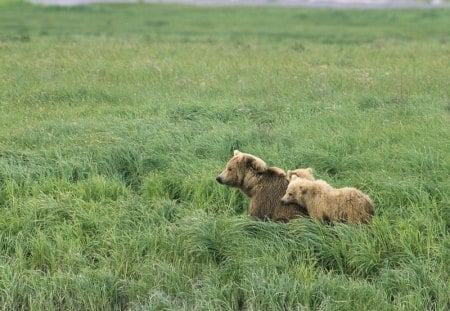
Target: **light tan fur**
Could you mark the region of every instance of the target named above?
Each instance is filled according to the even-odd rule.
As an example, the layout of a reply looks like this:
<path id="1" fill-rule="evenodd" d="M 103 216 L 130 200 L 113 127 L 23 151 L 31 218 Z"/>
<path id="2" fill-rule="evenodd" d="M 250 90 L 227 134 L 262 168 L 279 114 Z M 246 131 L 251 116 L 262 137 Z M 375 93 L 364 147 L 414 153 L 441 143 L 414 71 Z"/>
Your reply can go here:
<path id="1" fill-rule="evenodd" d="M 286 174 L 282 169 L 275 167 L 268 167 L 264 161 L 255 156 L 235 150 L 234 155 L 228 162 L 224 170 L 218 175 L 216 179 L 219 183 L 238 188 L 247 196 L 251 198 L 248 209 L 250 215 L 259 219 L 264 220 L 268 219 L 278 221 L 286 221 L 303 216 L 305 216 L 306 210 L 295 204 L 281 204 L 281 198 L 285 192 L 289 182 L 286 178 Z"/>
<path id="2" fill-rule="evenodd" d="M 313 174 L 313 169 L 311 168 L 307 168 L 303 169 L 287 170 L 287 179 L 290 180 L 293 175 L 295 175 L 301 178 L 304 178 L 312 181 L 316 179 L 315 178 Z"/>
<path id="3" fill-rule="evenodd" d="M 287 179 L 290 180 L 291 180 L 292 176 L 297 176 L 297 177 L 306 179 L 311 181 L 315 181 L 322 184 L 322 185 L 327 187 L 331 187 L 326 181 L 318 179 L 315 179 L 314 175 L 313 174 L 313 169 L 311 168 L 304 168 L 306 169 L 302 169 L 288 170 L 287 175 Z"/>
<path id="4" fill-rule="evenodd" d="M 310 217 L 318 219 L 322 221 L 329 222 L 369 223 L 374 215 L 374 206 L 372 201 L 368 196 L 357 189 L 348 187 L 337 189 L 334 188 L 322 180 L 313 181 L 293 175 L 291 179 L 285 194 L 282 199 L 282 203 L 289 204 L 295 203 L 306 208 Z"/>

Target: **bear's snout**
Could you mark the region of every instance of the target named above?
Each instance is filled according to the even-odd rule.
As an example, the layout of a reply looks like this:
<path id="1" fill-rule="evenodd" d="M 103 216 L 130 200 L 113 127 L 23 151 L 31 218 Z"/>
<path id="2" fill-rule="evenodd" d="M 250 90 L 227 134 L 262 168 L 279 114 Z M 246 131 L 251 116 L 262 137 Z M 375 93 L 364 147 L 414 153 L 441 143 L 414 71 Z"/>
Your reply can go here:
<path id="1" fill-rule="evenodd" d="M 223 181 L 221 176 L 220 175 L 216 177 L 216 181 L 221 184 L 223 184 Z"/>
<path id="2" fill-rule="evenodd" d="M 285 198 L 281 198 L 281 203 L 283 204 L 287 204 L 288 203 L 286 199 Z"/>

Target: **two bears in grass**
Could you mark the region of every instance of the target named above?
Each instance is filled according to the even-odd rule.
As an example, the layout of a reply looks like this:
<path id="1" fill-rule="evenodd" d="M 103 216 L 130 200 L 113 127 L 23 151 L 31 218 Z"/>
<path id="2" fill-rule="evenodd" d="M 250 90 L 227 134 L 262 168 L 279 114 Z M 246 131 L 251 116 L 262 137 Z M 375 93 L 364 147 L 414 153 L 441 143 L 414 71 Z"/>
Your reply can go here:
<path id="1" fill-rule="evenodd" d="M 282 169 L 275 167 L 268 167 L 264 161 L 255 156 L 235 150 L 234 155 L 229 161 L 224 169 L 216 179 L 219 183 L 240 189 L 246 195 L 251 198 L 248 210 L 250 215 L 262 220 L 288 221 L 303 216 L 309 216 L 325 222 L 369 223 L 374 215 L 374 207 L 370 197 L 358 190 L 350 187 L 336 189 L 323 180 L 315 180 L 311 168 L 290 170 L 286 174 Z"/>

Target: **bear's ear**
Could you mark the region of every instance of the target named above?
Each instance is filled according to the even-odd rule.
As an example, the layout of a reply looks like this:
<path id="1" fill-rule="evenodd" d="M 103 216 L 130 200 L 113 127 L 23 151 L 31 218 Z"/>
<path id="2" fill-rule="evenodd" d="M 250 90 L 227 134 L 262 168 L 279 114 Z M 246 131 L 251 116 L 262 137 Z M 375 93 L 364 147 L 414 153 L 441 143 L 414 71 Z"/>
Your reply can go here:
<path id="1" fill-rule="evenodd" d="M 234 149 L 234 156 L 236 156 L 242 153 L 240 151 L 236 149 L 235 151 Z"/>
<path id="2" fill-rule="evenodd" d="M 265 162 L 259 158 L 249 157 L 247 159 L 247 165 L 251 167 L 258 173 L 263 173 L 267 171 L 268 169 L 268 168 Z"/>
<path id="3" fill-rule="evenodd" d="M 313 169 L 311 168 L 306 168 L 306 169 L 309 173 L 313 174 Z"/>
<path id="4" fill-rule="evenodd" d="M 291 170 L 288 170 L 286 174 L 287 179 L 289 180 L 291 178 L 292 172 Z"/>
<path id="5" fill-rule="evenodd" d="M 290 176 L 290 181 L 291 181 L 295 180 L 299 178 L 297 175 L 294 174 Z"/>

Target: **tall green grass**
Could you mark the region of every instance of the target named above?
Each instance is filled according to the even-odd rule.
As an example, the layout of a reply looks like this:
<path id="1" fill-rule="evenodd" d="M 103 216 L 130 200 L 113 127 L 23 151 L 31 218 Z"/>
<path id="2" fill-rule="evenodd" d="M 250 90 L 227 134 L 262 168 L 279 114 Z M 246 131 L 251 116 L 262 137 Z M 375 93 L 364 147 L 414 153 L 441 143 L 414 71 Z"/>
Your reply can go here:
<path id="1" fill-rule="evenodd" d="M 268 8 L 208 8 L 148 5 L 102 5 L 67 8 L 32 6 L 8 1 L 0 9 L 0 305 L 5 310 L 79 310 L 83 309 L 186 310 L 445 310 L 449 307 L 450 209 L 450 114 L 449 97 L 450 10 L 323 10 Z M 284 168 L 313 167 L 317 176 L 337 186 L 356 186 L 373 197 L 377 214 L 370 226 L 324 225 L 305 218 L 285 224 L 253 221 L 246 216 L 247 198 L 235 190 L 218 185 L 214 179 L 235 149 L 255 154 L 271 165 Z"/>

